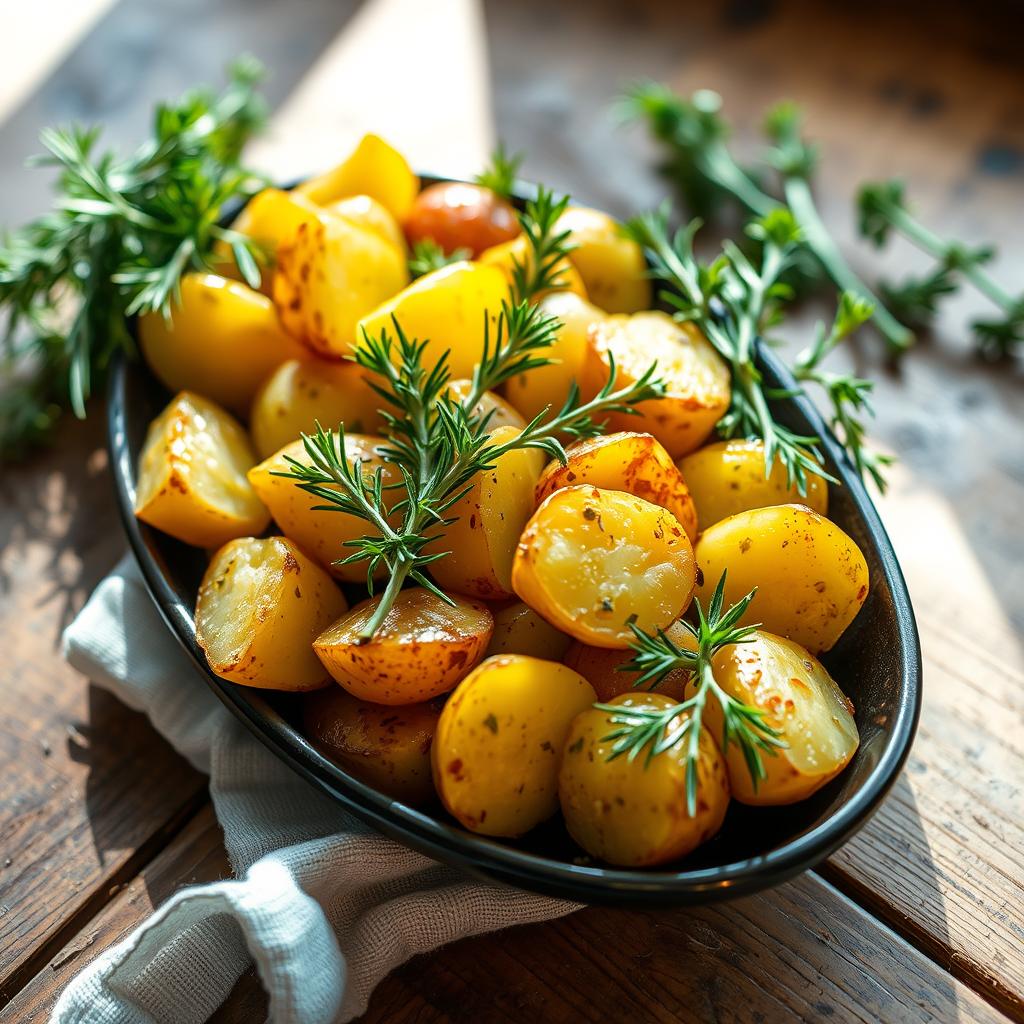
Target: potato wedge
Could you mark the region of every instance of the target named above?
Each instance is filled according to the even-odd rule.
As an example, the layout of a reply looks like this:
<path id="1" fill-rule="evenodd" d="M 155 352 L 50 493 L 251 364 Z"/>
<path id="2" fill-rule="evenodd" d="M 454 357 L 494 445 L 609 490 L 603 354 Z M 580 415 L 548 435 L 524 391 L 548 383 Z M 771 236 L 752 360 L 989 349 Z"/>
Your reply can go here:
<path id="1" fill-rule="evenodd" d="M 584 207 L 569 207 L 558 220 L 555 231 L 569 231 L 569 243 L 574 247 L 568 257 L 584 282 L 590 302 L 609 313 L 633 313 L 651 308 L 652 289 L 642 248 L 625 235 L 620 224 L 603 211 Z"/>
<path id="2" fill-rule="evenodd" d="M 544 353 L 552 362 L 511 378 L 504 384 L 504 394 L 512 404 L 527 420 L 531 419 L 548 407 L 556 411 L 563 405 L 573 383 L 579 383 L 587 353 L 587 336 L 591 325 L 606 318 L 604 312 L 574 293 L 564 291 L 550 293 L 541 300 L 540 306 L 547 315 L 557 317 L 561 323 L 554 344 Z M 592 398 L 596 392 L 596 387 L 593 393 L 585 394 L 584 398 Z"/>
<path id="3" fill-rule="evenodd" d="M 495 460 L 494 467 L 475 476 L 469 491 L 445 513 L 446 518 L 457 520 L 450 525 L 431 528 L 428 533 L 441 535 L 428 551 L 449 551 L 448 555 L 430 565 L 430 573 L 442 588 L 473 597 L 496 600 L 514 596 L 512 584 L 512 566 L 520 536 L 534 509 L 534 490 L 543 459 L 535 449 L 512 450 Z M 491 433 L 492 442 L 500 444 L 519 433 L 516 427 L 501 427 Z"/>
<path id="4" fill-rule="evenodd" d="M 808 474 L 806 495 L 801 495 L 795 483 L 789 486 L 785 468 L 779 460 L 775 461 L 769 475 L 765 475 L 764 443 L 760 440 L 731 439 L 710 444 L 680 460 L 679 467 L 690 491 L 701 527 L 706 528 L 723 519 L 744 511 L 776 505 L 794 503 L 804 504 L 821 515 L 827 515 L 828 487 L 826 480 L 816 474 Z"/>
<path id="5" fill-rule="evenodd" d="M 634 651 L 596 647 L 574 641 L 565 653 L 562 662 L 585 677 L 592 685 L 600 702 L 606 702 L 623 694 L 633 694 L 642 695 L 650 691 L 647 685 L 639 689 L 633 686 L 639 673 L 622 670 L 624 665 L 632 660 Z M 652 691 L 676 701 L 682 701 L 690 673 L 683 669 L 676 669 Z M 678 621 L 671 624 L 665 631 L 668 637 L 680 648 L 686 650 L 696 650 L 696 643 L 691 633 Z"/>
<path id="6" fill-rule="evenodd" d="M 280 537 L 260 539 L 249 537 L 232 540 L 216 552 L 202 580 L 196 606 L 196 636 L 215 675 L 249 687 L 289 691 L 305 691 L 329 684 L 329 675 L 312 651 L 312 640 L 326 625 L 346 611 L 346 599 L 324 570 L 309 560 L 291 541 Z"/>
<path id="7" fill-rule="evenodd" d="M 368 134 L 363 137 L 349 156 L 334 168 L 299 185 L 296 191 L 323 207 L 349 196 L 367 195 L 381 203 L 400 223 L 407 216 L 419 189 L 419 181 L 402 155 L 377 135 Z"/>
<path id="8" fill-rule="evenodd" d="M 408 804 L 417 805 L 430 801 L 434 795 L 430 751 L 441 708 L 435 703 L 413 704 L 398 708 L 358 700 L 339 688 L 333 686 L 304 698 L 303 723 L 305 735 L 320 752 L 356 777 L 385 793 Z"/>
<path id="9" fill-rule="evenodd" d="M 485 317 L 490 320 L 492 332 L 507 296 L 507 285 L 502 274 L 494 268 L 471 262 L 458 262 L 421 277 L 363 317 L 359 324 L 359 338 L 363 331 L 375 339 L 385 330 L 392 338 L 396 335 L 392 318 L 398 319 L 407 337 L 429 342 L 423 364 L 430 368 L 447 350 L 449 357 L 449 370 L 453 379 L 470 378 L 482 354 Z"/>
<path id="10" fill-rule="evenodd" d="M 135 514 L 139 519 L 184 542 L 199 547 L 216 547 L 234 538 L 263 532 L 271 517 L 245 476 L 256 460 L 245 431 L 232 416 L 208 400 L 188 392 L 179 393 L 149 427 L 139 461 Z"/>
<path id="11" fill-rule="evenodd" d="M 145 360 L 158 378 L 170 391 L 188 390 L 197 392 L 241 415 L 246 415 L 254 395 L 266 376 L 284 361 L 302 353 L 301 347 L 282 329 L 272 302 L 246 285 L 214 274 L 190 273 L 182 276 L 180 298 L 168 320 L 158 313 L 149 313 L 139 317 L 139 341 Z"/>
<path id="12" fill-rule="evenodd" d="M 398 222 L 388 209 L 379 201 L 368 195 L 352 195 L 330 204 L 325 208 L 330 212 L 343 217 L 363 228 L 374 232 L 384 240 L 394 245 L 403 257 L 407 257 L 408 251 L 405 236 Z"/>
<path id="13" fill-rule="evenodd" d="M 798 644 L 759 630 L 750 641 L 721 649 L 714 658 L 712 667 L 717 684 L 730 696 L 765 713 L 762 721 L 780 732 L 787 747 L 761 757 L 767 775 L 755 787 L 741 750 L 735 742 L 724 750 L 733 797 L 743 803 L 759 806 L 789 804 L 805 799 L 842 772 L 859 746 L 859 735 L 853 716 L 853 707 L 821 663 Z M 720 704 L 712 698 L 705 706 L 703 722 L 721 747 L 724 724 Z"/>
<path id="14" fill-rule="evenodd" d="M 494 630 L 485 657 L 503 654 L 520 654 L 552 661 L 562 661 L 572 642 L 571 638 L 557 630 L 522 601 L 517 601 L 493 610 Z"/>
<path id="15" fill-rule="evenodd" d="M 368 522 L 342 511 L 326 510 L 315 511 L 324 502 L 299 488 L 294 480 L 276 474 L 290 471 L 289 457 L 305 465 L 310 462 L 302 441 L 298 439 L 248 471 L 249 482 L 285 536 L 298 545 L 336 578 L 348 582 L 358 583 L 366 580 L 367 562 L 359 562 L 346 565 L 335 564 L 354 552 L 345 542 L 375 533 Z M 398 483 L 402 480 L 400 470 L 385 461 L 380 452 L 385 438 L 369 435 L 345 433 L 345 453 L 349 462 L 361 464 L 365 476 L 371 476 L 379 469 L 383 470 L 384 485 Z M 387 571 L 382 565 L 381 574 Z"/>
<path id="16" fill-rule="evenodd" d="M 725 762 L 709 730 L 702 726 L 698 742 L 696 814 L 688 815 L 686 791 L 687 745 L 681 742 L 648 760 L 642 755 L 632 760 L 624 756 L 609 760 L 613 741 L 606 738 L 617 729 L 611 714 L 591 707 L 576 718 L 569 733 L 559 775 L 559 795 L 566 826 L 573 838 L 590 854 L 613 865 L 628 867 L 652 866 L 681 858 L 719 832 L 729 804 L 729 788 Z M 675 702 L 658 694 L 623 694 L 609 702 L 620 707 L 663 709 Z"/>
<path id="17" fill-rule="evenodd" d="M 538 504 L 556 490 L 574 484 L 589 484 L 597 487 L 628 492 L 669 510 L 684 528 L 692 543 L 697 535 L 697 513 L 685 480 L 664 448 L 652 435 L 646 433 L 620 432 L 577 441 L 566 449 L 568 460 L 564 465 L 558 460 L 551 461 L 542 472 L 536 488 L 536 500 Z"/>
<path id="18" fill-rule="evenodd" d="M 526 425 L 526 421 L 517 410 L 500 396 L 488 390 L 482 397 L 473 410 L 474 415 L 480 416 L 490 413 L 491 417 L 488 424 L 489 432 L 502 427 L 513 427 L 521 431 Z M 466 402 L 472 390 L 472 381 L 468 379 L 452 380 L 448 388 L 449 395 L 454 401 Z"/>
<path id="19" fill-rule="evenodd" d="M 467 829 L 490 836 L 520 836 L 553 815 L 558 809 L 558 771 L 565 739 L 574 718 L 594 701 L 594 691 L 581 676 L 560 664 L 515 654 L 488 658 L 463 680 L 447 702 L 439 720 L 432 751 L 434 785 L 447 810 Z"/>
<path id="20" fill-rule="evenodd" d="M 379 604 L 380 595 L 362 602 L 315 638 L 314 649 L 334 679 L 353 696 L 379 704 L 400 705 L 419 703 L 451 690 L 481 659 L 493 631 L 493 617 L 485 605 L 454 597 L 451 606 L 424 588 L 414 587 L 402 591 L 371 641 L 363 641 L 360 634 Z"/>
<path id="21" fill-rule="evenodd" d="M 264 382 L 254 398 L 250 415 L 250 429 L 257 453 L 264 460 L 299 438 L 301 433 L 313 434 L 317 422 L 326 428 L 337 430 L 342 422 L 347 432 L 371 434 L 379 432 L 385 424 L 379 410 L 385 402 L 368 384 L 369 372 L 349 361 L 335 362 L 308 357 L 283 362 Z"/>
<path id="22" fill-rule="evenodd" d="M 509 286 L 513 283 L 514 270 L 517 263 L 532 268 L 533 250 L 524 234 L 518 236 L 485 250 L 479 257 L 479 263 L 497 268 L 502 272 Z M 579 272 L 568 258 L 563 258 L 557 266 L 556 287 L 551 289 L 549 293 L 567 291 L 587 299 L 587 289 Z"/>
<path id="23" fill-rule="evenodd" d="M 617 388 L 639 379 L 656 361 L 659 375 L 667 384 L 667 396 L 634 405 L 638 415 L 615 413 L 608 418 L 609 430 L 646 430 L 657 438 L 673 458 L 677 459 L 697 449 L 728 409 L 730 401 L 730 376 L 727 366 L 707 339 L 691 323 L 678 324 L 665 313 L 654 311 L 625 316 L 612 316 L 593 325 L 588 334 L 588 347 L 583 369 L 584 393 L 595 393 L 609 380 L 612 357 L 616 368 Z"/>
<path id="24" fill-rule="evenodd" d="M 314 352 L 323 356 L 339 358 L 349 354 L 356 340 L 358 321 L 382 302 L 399 292 L 408 283 L 408 270 L 404 254 L 374 231 L 323 210 L 315 221 L 305 221 L 278 247 L 278 263 L 273 285 L 274 301 L 285 329 Z"/>
<path id="25" fill-rule="evenodd" d="M 560 630 L 592 646 L 625 649 L 633 638 L 631 623 L 648 632 L 669 626 L 689 605 L 695 584 L 695 565 L 692 547 L 682 526 L 669 511 L 633 495 L 589 486 L 571 486 L 554 492 L 538 507 L 523 532 L 512 567 L 512 586 L 517 595 Z"/>
<path id="26" fill-rule="evenodd" d="M 814 653 L 829 650 L 857 615 L 869 592 L 868 566 L 857 544 L 833 523 L 804 506 L 789 504 L 747 511 L 718 522 L 703 532 L 694 552 L 702 575 L 697 595 L 706 607 L 723 572 L 728 571 L 723 597 L 728 608 L 755 587 L 759 588 L 741 623 L 758 623 L 766 630 L 794 641 Z"/>

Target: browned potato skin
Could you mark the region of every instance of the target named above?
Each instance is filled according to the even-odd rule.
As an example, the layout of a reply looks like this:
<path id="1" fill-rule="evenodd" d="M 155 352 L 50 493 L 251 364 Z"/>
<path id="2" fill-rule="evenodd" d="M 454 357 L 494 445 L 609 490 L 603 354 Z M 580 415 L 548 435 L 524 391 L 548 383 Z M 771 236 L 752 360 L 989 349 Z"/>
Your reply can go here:
<path id="1" fill-rule="evenodd" d="M 575 484 L 588 484 L 607 489 L 626 491 L 671 511 L 693 542 L 697 534 L 697 513 L 685 480 L 662 445 L 650 433 L 620 432 L 579 441 L 565 449 L 569 460 L 563 465 L 558 459 L 549 463 L 538 481 L 535 494 L 538 505 L 550 494 L 561 488 Z"/>
<path id="2" fill-rule="evenodd" d="M 311 695 L 304 700 L 303 719 L 305 735 L 319 751 L 358 778 L 390 796 L 409 804 L 418 805 L 428 802 L 434 795 L 430 751 L 441 708 L 435 703 L 421 703 L 397 707 L 374 704 L 356 699 L 338 687 L 331 687 Z"/>
<path id="3" fill-rule="evenodd" d="M 523 602 L 517 601 L 493 610 L 495 626 L 485 657 L 503 654 L 519 654 L 552 661 L 561 661 L 572 643 L 571 638 L 553 627 L 545 619 Z"/>
<path id="4" fill-rule="evenodd" d="M 641 688 L 633 687 L 638 673 L 631 671 L 620 671 L 621 667 L 633 658 L 633 650 L 618 650 L 596 647 L 574 641 L 569 647 L 562 660 L 568 666 L 588 680 L 595 690 L 599 702 L 606 703 L 623 694 L 642 695 L 649 690 L 647 685 Z M 652 691 L 678 702 L 683 700 L 689 674 L 685 669 L 677 669 L 671 673 Z M 675 622 L 665 630 L 667 636 L 679 647 L 686 650 L 696 650 L 696 644 L 692 634 L 679 622 Z"/>
<path id="5" fill-rule="evenodd" d="M 411 245 L 430 238 L 449 255 L 458 249 L 469 249 L 472 258 L 477 258 L 488 248 L 508 241 L 520 234 L 521 229 L 514 208 L 490 189 L 474 184 L 458 182 L 442 182 L 424 188 L 415 199 L 404 224 L 406 237 Z"/>
<path id="6" fill-rule="evenodd" d="M 786 469 L 779 460 L 775 461 L 768 477 L 764 471 L 764 443 L 760 440 L 733 439 L 710 444 L 681 459 L 678 464 L 696 507 L 701 528 L 705 529 L 726 518 L 747 510 L 789 503 L 805 504 L 820 515 L 828 515 L 828 483 L 818 474 L 808 473 L 806 495 L 801 495 L 797 486 L 788 484 Z"/>
<path id="7" fill-rule="evenodd" d="M 453 596 L 451 606 L 424 588 L 414 587 L 402 591 L 371 641 L 360 642 L 359 633 L 378 606 L 380 595 L 362 602 L 315 638 L 314 649 L 334 679 L 347 691 L 359 699 L 387 705 L 406 705 L 425 701 L 451 690 L 482 658 L 493 632 L 493 617 L 485 605 Z"/>
<path id="8" fill-rule="evenodd" d="M 629 867 L 653 866 L 681 858 L 719 832 L 729 804 L 729 789 L 725 763 L 711 734 L 702 727 L 699 739 L 696 815 L 689 817 L 686 801 L 686 744 L 677 744 L 646 762 L 644 754 L 631 761 L 625 755 L 609 761 L 613 741 L 605 738 L 616 729 L 608 713 L 592 708 L 577 716 L 566 740 L 559 778 L 560 801 L 567 828 L 576 842 L 592 855 L 614 865 Z M 657 694 L 624 694 L 609 702 L 616 705 L 662 709 L 676 702 Z"/>

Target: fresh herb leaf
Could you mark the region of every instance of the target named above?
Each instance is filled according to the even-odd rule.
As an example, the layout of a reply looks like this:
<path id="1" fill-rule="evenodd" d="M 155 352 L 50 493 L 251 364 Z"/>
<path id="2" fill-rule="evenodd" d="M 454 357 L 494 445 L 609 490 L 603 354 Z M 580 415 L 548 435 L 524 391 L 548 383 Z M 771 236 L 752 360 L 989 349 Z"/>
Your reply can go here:
<path id="1" fill-rule="evenodd" d="M 415 243 L 408 261 L 410 276 L 414 279 L 443 268 L 454 263 L 470 259 L 472 255 L 471 250 L 464 248 L 457 248 L 450 253 L 446 254 L 441 246 L 432 239 L 423 239 Z"/>
<path id="2" fill-rule="evenodd" d="M 500 140 L 491 155 L 489 165 L 474 179 L 477 184 L 490 189 L 498 195 L 507 200 L 513 200 L 517 177 L 523 160 L 522 154 L 508 154 Z"/>

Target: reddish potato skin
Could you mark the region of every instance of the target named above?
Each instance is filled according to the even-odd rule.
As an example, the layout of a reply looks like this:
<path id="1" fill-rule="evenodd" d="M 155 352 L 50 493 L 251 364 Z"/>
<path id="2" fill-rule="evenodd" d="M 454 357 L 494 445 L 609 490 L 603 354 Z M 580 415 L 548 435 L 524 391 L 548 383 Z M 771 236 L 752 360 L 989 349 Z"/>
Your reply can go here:
<path id="1" fill-rule="evenodd" d="M 448 255 L 460 248 L 469 249 L 474 260 L 486 249 L 510 240 L 520 234 L 520 226 L 513 207 L 490 189 L 478 185 L 456 182 L 443 182 L 428 187 L 419 193 L 403 226 L 410 246 L 425 239 L 433 239 Z"/>

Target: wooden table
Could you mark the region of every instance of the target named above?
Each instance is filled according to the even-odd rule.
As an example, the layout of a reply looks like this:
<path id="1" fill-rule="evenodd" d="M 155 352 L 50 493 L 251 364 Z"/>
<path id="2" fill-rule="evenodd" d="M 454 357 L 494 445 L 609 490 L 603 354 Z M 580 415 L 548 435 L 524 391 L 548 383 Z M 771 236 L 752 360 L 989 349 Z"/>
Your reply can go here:
<path id="1" fill-rule="evenodd" d="M 724 94 L 744 153 L 756 150 L 758 118 L 767 104 L 786 95 L 799 99 L 826 154 L 817 182 L 824 213 L 865 271 L 875 271 L 880 257 L 853 242 L 852 189 L 862 179 L 902 173 L 924 218 L 943 232 L 1000 243 L 999 276 L 1018 290 L 1024 283 L 1024 68 L 1020 54 L 1021 22 L 1013 4 L 931 5 L 914 15 L 871 0 L 850 6 L 741 0 L 722 6 L 663 3 L 500 3 L 479 10 L 473 0 L 418 5 L 407 0 L 289 5 L 175 4 L 90 1 L 96 19 L 86 35 L 67 42 L 69 61 L 27 93 L 0 130 L 1 223 L 15 223 L 40 206 L 41 184 L 17 169 L 40 125 L 72 115 L 107 120 L 115 138 L 135 138 L 152 99 L 215 74 L 224 58 L 248 45 L 274 66 L 275 133 L 262 152 L 274 167 L 303 170 L 324 162 L 358 128 L 377 126 L 405 145 L 422 166 L 464 168 L 486 150 L 494 122 L 510 146 L 529 150 L 525 171 L 621 215 L 662 196 L 643 137 L 615 126 L 607 107 L 622 80 L 649 74 L 685 90 L 708 85 Z M 845 358 L 879 378 L 877 438 L 904 460 L 881 507 L 910 583 L 922 632 L 926 696 L 920 731 L 906 771 L 864 832 L 820 868 L 772 892 L 704 910 L 645 913 L 591 909 L 560 921 L 460 943 L 409 963 L 379 987 L 366 1018 L 373 1021 L 978 1020 L 1024 1019 L 1024 656 L 1020 634 L 1024 618 L 1024 380 L 1019 367 L 985 367 L 971 357 L 964 321 L 981 306 L 959 299 L 894 376 L 869 337 Z M 0 1023 L 42 1021 L 62 985 L 176 889 L 229 871 L 203 782 L 140 717 L 71 671 L 59 657 L 59 633 L 124 547 L 114 518 L 99 404 L 86 424 L 65 422 L 52 449 L 25 467 L 0 472 L 0 894 Z M 261 1020 L 266 1001 L 249 975 L 217 1016 L 222 1021 Z M 884 262 L 908 265 L 901 249 Z"/>

